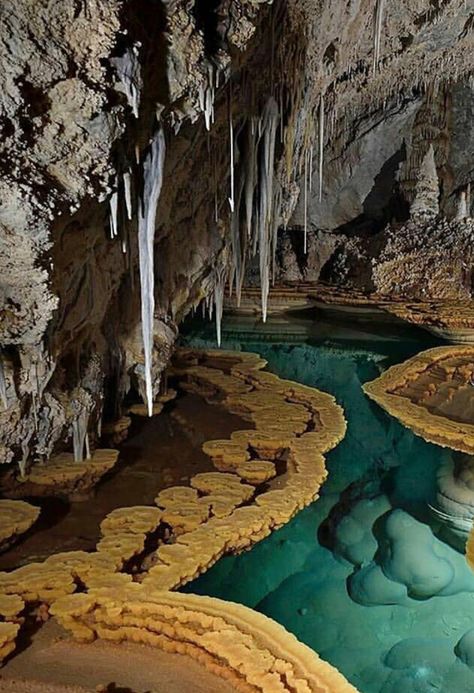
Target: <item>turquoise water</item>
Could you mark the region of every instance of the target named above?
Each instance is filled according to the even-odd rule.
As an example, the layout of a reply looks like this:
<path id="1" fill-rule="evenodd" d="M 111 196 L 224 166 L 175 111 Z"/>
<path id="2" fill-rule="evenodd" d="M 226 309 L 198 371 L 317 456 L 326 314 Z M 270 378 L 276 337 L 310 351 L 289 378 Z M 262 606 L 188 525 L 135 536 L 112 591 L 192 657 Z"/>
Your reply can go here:
<path id="1" fill-rule="evenodd" d="M 343 442 L 326 457 L 329 475 L 318 500 L 296 516 L 288 525 L 240 556 L 223 558 L 203 576 L 186 587 L 186 591 L 215 596 L 245 604 L 274 618 L 335 666 L 363 693 L 468 693 L 474 690 L 474 576 L 467 566 L 463 554 L 454 547 L 460 543 L 435 518 L 428 505 L 436 503 L 436 470 L 452 461 L 452 452 L 424 442 L 366 398 L 360 386 L 391 365 L 435 344 L 419 331 L 402 331 L 390 326 L 350 327 L 334 324 L 320 324 L 300 318 L 290 322 L 273 321 L 262 330 L 251 321 L 224 321 L 224 347 L 258 352 L 268 360 L 270 371 L 332 393 L 344 408 L 349 430 Z M 214 346 L 211 328 L 191 327 L 186 340 L 196 346 Z"/>

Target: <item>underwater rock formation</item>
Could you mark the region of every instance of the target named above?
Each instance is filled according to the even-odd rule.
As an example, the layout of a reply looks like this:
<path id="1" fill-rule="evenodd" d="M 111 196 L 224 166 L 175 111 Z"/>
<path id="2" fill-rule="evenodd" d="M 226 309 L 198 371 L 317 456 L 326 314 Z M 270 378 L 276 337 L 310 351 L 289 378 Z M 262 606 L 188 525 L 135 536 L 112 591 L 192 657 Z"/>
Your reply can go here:
<path id="1" fill-rule="evenodd" d="M 435 516 L 439 518 L 446 530 L 443 535 L 462 551 L 474 521 L 474 457 L 470 455 L 454 454 L 452 459 L 441 465 L 437 471 L 437 487 L 436 502 L 431 508 Z"/>

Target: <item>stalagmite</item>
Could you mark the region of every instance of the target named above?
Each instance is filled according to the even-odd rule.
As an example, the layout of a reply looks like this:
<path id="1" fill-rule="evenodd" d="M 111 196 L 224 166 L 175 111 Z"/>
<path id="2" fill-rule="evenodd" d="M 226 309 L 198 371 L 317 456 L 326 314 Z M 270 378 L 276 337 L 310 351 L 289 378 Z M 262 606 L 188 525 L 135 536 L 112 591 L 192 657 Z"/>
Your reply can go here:
<path id="1" fill-rule="evenodd" d="M 139 109 L 142 86 L 141 68 L 138 56 L 139 56 L 140 43 L 135 43 L 132 48 L 127 48 L 123 56 L 112 58 L 111 62 L 116 69 L 119 78 L 123 85 L 125 94 L 129 104 L 135 117 L 139 118 Z"/>
<path id="2" fill-rule="evenodd" d="M 433 144 L 430 146 L 423 159 L 418 175 L 416 186 L 416 195 L 410 209 L 411 216 L 436 216 L 439 212 L 439 181 L 435 161 Z"/>
<path id="3" fill-rule="evenodd" d="M 323 175 L 324 155 L 324 130 L 325 126 L 324 105 L 324 96 L 322 93 L 320 97 L 319 116 L 319 201 L 323 200 L 322 199 Z"/>
<path id="4" fill-rule="evenodd" d="M 146 402 L 149 416 L 152 416 L 153 406 L 152 365 L 153 337 L 154 307 L 154 241 L 156 214 L 157 207 L 162 185 L 165 154 L 165 142 L 163 129 L 159 127 L 153 139 L 149 150 L 143 163 L 143 192 L 139 207 L 138 224 L 138 235 L 141 299 L 142 334 L 143 340 L 145 368 L 145 380 Z"/>

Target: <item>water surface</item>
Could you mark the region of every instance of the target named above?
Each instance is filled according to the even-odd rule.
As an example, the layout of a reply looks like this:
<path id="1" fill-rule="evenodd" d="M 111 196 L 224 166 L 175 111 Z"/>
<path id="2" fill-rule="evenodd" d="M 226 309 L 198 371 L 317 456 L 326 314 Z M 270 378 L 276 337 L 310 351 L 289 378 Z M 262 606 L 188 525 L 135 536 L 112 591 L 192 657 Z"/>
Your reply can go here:
<path id="1" fill-rule="evenodd" d="M 326 457 L 329 475 L 318 500 L 278 531 L 243 555 L 223 558 L 201 578 L 187 586 L 186 590 L 243 603 L 271 616 L 342 671 L 362 693 L 468 693 L 474 690 L 474 576 L 467 566 L 457 538 L 450 535 L 428 508 L 436 502 L 436 470 L 451 461 L 452 452 L 422 441 L 362 394 L 361 384 L 379 375 L 389 366 L 437 343 L 422 331 L 372 323 L 355 325 L 320 322 L 300 316 L 293 319 L 277 318 L 262 326 L 252 319 L 224 320 L 224 347 L 257 352 L 268 360 L 270 370 L 284 377 L 331 392 L 344 408 L 349 430 L 343 442 Z M 196 346 L 215 346 L 212 329 L 193 322 L 188 329 L 187 342 Z"/>

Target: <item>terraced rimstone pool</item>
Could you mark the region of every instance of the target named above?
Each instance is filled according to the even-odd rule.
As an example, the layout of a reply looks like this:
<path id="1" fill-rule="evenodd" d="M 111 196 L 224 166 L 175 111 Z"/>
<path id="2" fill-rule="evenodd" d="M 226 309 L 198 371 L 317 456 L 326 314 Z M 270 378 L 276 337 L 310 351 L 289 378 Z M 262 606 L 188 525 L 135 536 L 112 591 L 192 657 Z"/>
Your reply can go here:
<path id="1" fill-rule="evenodd" d="M 185 587 L 185 591 L 216 596 L 248 605 L 277 620 L 341 671 L 362 693 L 470 693 L 474 688 L 474 669 L 470 646 L 474 624 L 474 576 L 464 556 L 465 527 L 454 526 L 442 513 L 456 515 L 457 510 L 447 505 L 454 484 L 463 501 L 469 496 L 468 513 L 474 501 L 466 474 L 460 481 L 449 471 L 457 468 L 461 454 L 427 441 L 399 422 L 363 393 L 362 386 L 387 372 L 388 367 L 405 362 L 434 344 L 430 337 L 410 330 L 395 333 L 366 326 L 352 332 L 350 339 L 315 335 L 310 342 L 286 343 L 283 332 L 271 332 L 271 323 L 264 333 L 241 331 L 235 321 L 223 326 L 224 348 L 252 350 L 268 360 L 270 371 L 331 393 L 343 408 L 349 426 L 344 440 L 327 457 L 328 476 L 315 503 L 299 513 L 292 521 L 244 554 L 223 558 L 200 578 Z M 195 330 L 188 338 L 195 346 L 210 346 L 213 334 Z M 454 383 L 462 398 L 466 387 L 456 374 Z M 412 388 L 397 398 L 409 404 Z M 451 386 L 440 385 L 438 396 Z"/>

